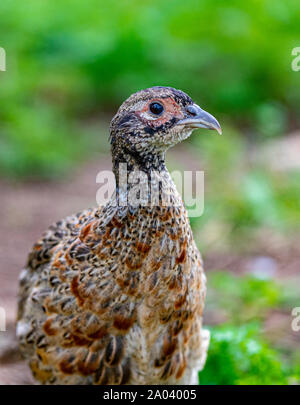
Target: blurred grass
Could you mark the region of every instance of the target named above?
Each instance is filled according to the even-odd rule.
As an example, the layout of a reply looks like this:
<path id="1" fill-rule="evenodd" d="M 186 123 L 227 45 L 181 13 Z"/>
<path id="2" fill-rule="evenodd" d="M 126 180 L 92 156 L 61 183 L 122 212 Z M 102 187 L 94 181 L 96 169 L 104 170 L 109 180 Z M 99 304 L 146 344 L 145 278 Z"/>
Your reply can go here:
<path id="1" fill-rule="evenodd" d="M 248 140 L 240 136 L 237 130 L 229 126 L 224 129 L 225 133 L 230 135 L 220 137 L 216 140 L 214 136 L 192 136 L 190 152 L 193 156 L 198 157 L 205 170 L 205 215 L 190 219 L 194 230 L 200 229 L 203 237 L 206 226 L 215 224 L 224 237 L 233 246 L 238 247 L 242 243 L 247 244 L 253 237 L 253 232 L 260 228 L 273 229 L 286 235 L 299 232 L 300 226 L 300 211 L 299 207 L 300 195 L 299 183 L 300 179 L 300 170 L 275 171 L 271 169 L 270 164 L 261 153 L 261 159 L 257 158 L 260 149 L 259 145 L 250 145 Z M 198 241 L 204 250 L 206 249 L 205 237 Z"/>
<path id="2" fill-rule="evenodd" d="M 291 383 L 299 383 L 300 379 L 300 374 L 297 367 L 292 367 L 282 361 L 280 353 L 270 347 L 268 343 L 260 336 L 259 327 L 251 324 L 238 327 L 234 326 L 224 326 L 211 329 L 211 342 L 206 365 L 204 369 L 200 374 L 200 384 L 207 385 L 285 385 Z"/>
<path id="3" fill-rule="evenodd" d="M 209 326 L 211 337 L 207 361 L 204 369 L 200 374 L 200 384 L 241 384 L 252 385 L 300 384 L 300 358 L 295 349 L 272 343 L 265 334 L 263 324 L 268 318 L 270 312 L 279 309 L 286 311 L 289 318 L 290 310 L 286 308 L 293 302 L 297 302 L 299 295 L 299 285 L 296 291 L 292 289 L 288 285 L 276 282 L 271 279 L 263 280 L 251 275 L 243 276 L 236 276 L 227 272 L 214 271 L 208 274 L 208 294 L 206 302 L 206 311 L 210 313 L 221 314 L 223 319 L 223 323 Z M 290 333 L 287 329 L 285 333 Z"/>
<path id="4" fill-rule="evenodd" d="M 226 272 L 214 272 L 210 279 L 210 286 L 211 290 L 207 302 L 208 308 L 215 309 L 221 308 L 224 314 L 224 310 L 228 319 L 235 323 L 246 323 L 254 319 L 258 320 L 262 320 L 270 309 L 279 307 L 283 300 L 282 288 L 272 280 L 264 280 L 251 276 L 238 277 Z"/>

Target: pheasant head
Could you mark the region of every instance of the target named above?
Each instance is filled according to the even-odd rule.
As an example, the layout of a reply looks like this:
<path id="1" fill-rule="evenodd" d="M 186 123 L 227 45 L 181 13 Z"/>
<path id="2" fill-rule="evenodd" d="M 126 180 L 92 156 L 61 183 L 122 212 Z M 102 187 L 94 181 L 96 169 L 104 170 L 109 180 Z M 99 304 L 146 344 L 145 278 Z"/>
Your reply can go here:
<path id="1" fill-rule="evenodd" d="M 132 95 L 122 104 L 117 113 L 112 120 L 110 128 L 110 136 L 114 168 L 120 163 L 123 162 L 147 172 L 152 169 L 158 170 L 164 167 L 165 157 L 166 150 L 183 140 L 189 137 L 194 129 L 201 128 L 213 129 L 218 131 L 221 135 L 221 128 L 217 120 L 210 114 L 199 107 L 188 95 L 181 91 L 170 87 L 152 87 L 138 92 Z"/>

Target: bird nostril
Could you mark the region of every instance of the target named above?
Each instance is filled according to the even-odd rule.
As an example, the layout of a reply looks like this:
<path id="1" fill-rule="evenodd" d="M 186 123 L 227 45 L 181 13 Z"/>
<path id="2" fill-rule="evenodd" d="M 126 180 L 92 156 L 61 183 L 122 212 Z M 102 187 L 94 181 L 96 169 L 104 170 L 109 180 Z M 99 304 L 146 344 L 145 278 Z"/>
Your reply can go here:
<path id="1" fill-rule="evenodd" d="M 197 115 L 197 110 L 195 106 L 194 105 L 190 105 L 186 107 L 186 110 L 190 115 L 195 116 Z"/>

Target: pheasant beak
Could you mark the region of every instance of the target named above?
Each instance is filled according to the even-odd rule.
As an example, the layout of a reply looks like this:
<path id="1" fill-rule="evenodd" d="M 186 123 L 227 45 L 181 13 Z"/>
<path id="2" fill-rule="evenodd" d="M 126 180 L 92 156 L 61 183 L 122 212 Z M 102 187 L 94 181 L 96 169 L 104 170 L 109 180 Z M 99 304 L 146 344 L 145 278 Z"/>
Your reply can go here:
<path id="1" fill-rule="evenodd" d="M 207 112 L 203 110 L 196 104 L 192 104 L 187 106 L 185 110 L 185 114 L 186 118 L 182 119 L 176 123 L 180 125 L 188 127 L 192 129 L 200 128 L 204 128 L 208 129 L 215 130 L 220 134 L 222 134 L 222 130 L 220 125 L 218 121 L 212 115 Z"/>

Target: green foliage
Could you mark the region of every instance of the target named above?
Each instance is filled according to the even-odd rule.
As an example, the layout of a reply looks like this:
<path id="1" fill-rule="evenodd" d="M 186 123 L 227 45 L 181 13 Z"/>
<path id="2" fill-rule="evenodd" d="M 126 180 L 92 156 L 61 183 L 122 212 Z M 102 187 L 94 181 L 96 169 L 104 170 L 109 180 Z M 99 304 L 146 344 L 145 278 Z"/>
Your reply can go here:
<path id="1" fill-rule="evenodd" d="M 294 171 L 278 172 L 273 171 L 263 162 L 252 160 L 254 155 L 249 154 L 249 142 L 241 137 L 232 127 L 228 127 L 224 129 L 226 136 L 216 138 L 212 136 L 200 136 L 196 134 L 192 136 L 191 141 L 193 148 L 191 152 L 202 159 L 205 170 L 205 207 L 204 216 L 197 218 L 192 218 L 192 224 L 195 230 L 199 229 L 203 230 L 203 226 L 213 221 L 234 232 L 230 232 L 228 238 L 238 246 L 241 240 L 247 241 L 244 236 L 251 238 L 251 232 L 261 227 L 274 228 L 282 232 L 299 229 L 300 220 L 299 200 L 300 196 L 299 185 L 299 172 Z M 219 236 L 225 239 L 227 235 L 223 234 Z"/>
<path id="2" fill-rule="evenodd" d="M 69 125 L 54 111 L 37 105 L 35 110 L 28 108 L 19 109 L 11 108 L 7 115 L 5 126 L 2 130 L 4 134 L 0 140 L 0 169 L 4 170 L 8 173 L 15 174 L 19 176 L 29 175 L 49 178 L 58 176 L 64 170 L 71 167 L 82 158 L 80 151 L 80 146 L 84 147 L 84 140 L 80 138 L 78 132 Z M 72 133 L 72 137 L 68 135 Z"/>
<path id="3" fill-rule="evenodd" d="M 263 334 L 263 326 L 271 311 L 280 309 L 290 314 L 290 309 L 298 303 L 299 287 L 294 289 L 288 284 L 276 282 L 271 279 L 260 279 L 250 275 L 238 276 L 225 271 L 214 271 L 208 273 L 208 290 L 206 304 L 206 313 L 215 314 L 212 318 L 221 319 L 222 325 L 215 325 L 210 327 L 211 337 L 207 361 L 204 369 L 200 374 L 200 384 L 300 384 L 300 354 L 294 348 L 289 349 L 273 343 L 271 344 Z"/>
<path id="4" fill-rule="evenodd" d="M 255 325 L 245 325 L 243 326 L 230 326 L 216 327 L 211 329 L 211 341 L 206 364 L 204 370 L 199 374 L 200 378 L 200 384 L 234 385 L 238 384 L 253 385 L 268 385 L 289 384 L 289 376 L 293 377 L 297 376 L 297 370 L 291 370 L 285 366 L 279 353 L 269 347 L 269 346 L 259 335 L 258 327 Z"/>
<path id="5" fill-rule="evenodd" d="M 279 284 L 272 280 L 265 280 L 249 275 L 243 277 L 234 275 L 228 272 L 214 272 L 208 274 L 209 289 L 207 299 L 207 308 L 216 310 L 221 309 L 228 319 L 234 322 L 240 323 L 254 319 L 262 319 L 271 308 L 275 308 L 282 304 L 284 295 L 282 288 Z"/>
<path id="6" fill-rule="evenodd" d="M 218 117 L 226 116 L 228 120 L 255 130 L 264 137 L 278 136 L 287 128 L 287 115 L 296 116 L 300 98 L 299 92 L 300 76 L 291 70 L 291 49 L 299 44 L 298 2 L 294 0 L 272 0 L 239 2 L 235 0 L 222 1 L 168 0 L 142 0 L 100 2 L 96 0 L 77 0 L 56 2 L 49 0 L 29 0 L 23 3 L 2 0 L 0 7 L 2 17 L 0 28 L 1 46 L 7 50 L 7 71 L 0 75 L 1 94 L 0 131 L 3 148 L 0 156 L 1 169 L 12 174 L 31 174 L 35 170 L 37 175 L 43 175 L 50 164 L 54 171 L 73 163 L 69 155 L 77 152 L 84 156 L 85 149 L 80 139 L 90 137 L 88 132 L 81 126 L 80 135 L 74 137 L 73 132 L 79 121 L 100 111 L 115 110 L 122 100 L 136 90 L 158 84 L 169 85 L 184 89 Z M 56 121 L 57 111 L 61 112 L 60 119 Z"/>

